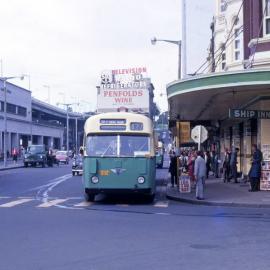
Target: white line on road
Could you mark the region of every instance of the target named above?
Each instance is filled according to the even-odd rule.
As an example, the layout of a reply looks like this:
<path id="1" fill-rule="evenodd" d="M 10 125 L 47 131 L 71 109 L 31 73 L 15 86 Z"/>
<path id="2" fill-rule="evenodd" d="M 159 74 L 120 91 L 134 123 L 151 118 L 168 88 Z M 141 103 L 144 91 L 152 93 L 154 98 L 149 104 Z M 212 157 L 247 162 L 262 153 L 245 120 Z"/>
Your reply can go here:
<path id="1" fill-rule="evenodd" d="M 73 205 L 76 207 L 85 207 L 93 205 L 93 202 L 81 201 L 83 202 Z"/>
<path id="2" fill-rule="evenodd" d="M 48 201 L 41 204 L 36 207 L 41 208 L 47 208 L 53 206 L 55 206 L 68 200 L 66 199 L 56 199 L 54 200 Z"/>
<path id="3" fill-rule="evenodd" d="M 35 200 L 33 199 L 20 199 L 18 200 L 13 201 L 3 204 L 1 204 L 0 207 L 7 208 L 15 206 L 21 204 L 31 201 Z"/>
<path id="4" fill-rule="evenodd" d="M 169 204 L 169 202 L 168 201 L 158 201 L 153 205 L 154 207 L 167 208 Z"/>

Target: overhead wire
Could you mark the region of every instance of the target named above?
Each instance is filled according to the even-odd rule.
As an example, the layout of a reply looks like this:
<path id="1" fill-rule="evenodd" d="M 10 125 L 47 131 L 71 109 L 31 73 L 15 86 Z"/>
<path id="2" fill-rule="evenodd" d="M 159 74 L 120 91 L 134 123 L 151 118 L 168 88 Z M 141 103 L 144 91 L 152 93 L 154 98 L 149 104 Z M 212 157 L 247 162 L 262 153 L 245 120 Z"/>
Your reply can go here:
<path id="1" fill-rule="evenodd" d="M 239 19 L 239 15 L 243 6 L 245 0 L 242 0 L 241 6 L 240 7 L 236 16 L 233 24 L 231 28 L 227 38 L 224 43 L 224 45 L 215 51 L 214 54 L 215 54 L 220 50 L 222 51 L 214 58 L 215 60 L 221 56 L 226 48 L 228 47 L 226 46 L 228 42 L 234 35 L 232 35 L 232 32 L 236 23 Z M 208 60 L 207 60 L 192 74 L 196 75 L 201 69 L 204 65 L 208 63 Z M 209 66 L 213 63 L 210 63 L 203 71 L 202 73 L 209 68 Z M 215 69 L 217 66 L 218 65 L 215 65 Z"/>

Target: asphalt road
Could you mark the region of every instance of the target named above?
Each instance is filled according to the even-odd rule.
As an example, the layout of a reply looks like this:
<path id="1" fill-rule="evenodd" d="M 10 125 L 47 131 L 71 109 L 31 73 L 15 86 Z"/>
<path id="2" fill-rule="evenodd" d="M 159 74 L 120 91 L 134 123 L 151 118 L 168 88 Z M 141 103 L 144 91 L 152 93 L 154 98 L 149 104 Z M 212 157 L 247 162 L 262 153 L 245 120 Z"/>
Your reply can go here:
<path id="1" fill-rule="evenodd" d="M 158 170 L 157 175 L 158 192 L 154 204 L 149 204 L 135 197 L 111 197 L 99 196 L 94 203 L 84 203 L 81 177 L 71 175 L 70 165 L 64 165 L 53 168 L 25 168 L 0 172 L 0 270 L 41 270 L 45 269 L 56 270 L 71 270 L 91 269 L 95 270 L 148 269 L 247 269 L 258 270 L 269 269 L 269 243 L 270 209 L 235 208 L 196 206 L 169 201 L 165 197 L 167 169 Z"/>

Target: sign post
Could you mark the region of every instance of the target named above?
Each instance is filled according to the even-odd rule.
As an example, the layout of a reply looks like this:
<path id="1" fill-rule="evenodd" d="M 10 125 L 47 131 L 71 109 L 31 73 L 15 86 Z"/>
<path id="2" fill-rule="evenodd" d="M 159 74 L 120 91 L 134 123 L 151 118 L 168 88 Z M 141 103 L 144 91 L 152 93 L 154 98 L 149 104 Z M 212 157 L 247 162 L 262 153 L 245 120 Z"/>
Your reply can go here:
<path id="1" fill-rule="evenodd" d="M 205 141 L 206 141 L 208 137 L 208 133 L 207 129 L 203 126 L 202 125 L 198 125 L 194 127 L 191 132 L 191 137 L 197 144 L 198 142 L 198 150 L 201 150 L 201 144 Z"/>

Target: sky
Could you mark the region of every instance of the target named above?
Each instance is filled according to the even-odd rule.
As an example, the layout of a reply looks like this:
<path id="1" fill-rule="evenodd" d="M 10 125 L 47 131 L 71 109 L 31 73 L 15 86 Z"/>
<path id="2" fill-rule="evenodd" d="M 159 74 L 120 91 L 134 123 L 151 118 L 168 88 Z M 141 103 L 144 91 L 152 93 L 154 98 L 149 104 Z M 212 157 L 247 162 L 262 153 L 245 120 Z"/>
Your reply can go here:
<path id="1" fill-rule="evenodd" d="M 0 44 L 0 55 L 4 76 L 17 76 L 23 74 L 29 75 L 22 81 L 15 79 L 9 82 L 17 84 L 28 89 L 29 85 L 34 97 L 52 104 L 71 102 L 80 103 L 80 106 L 74 105 L 73 109 L 79 111 L 96 110 L 96 87 L 99 83 L 100 75 L 103 70 L 138 67 L 147 67 L 148 73 L 155 88 L 155 100 L 162 111 L 167 110 L 166 85 L 177 78 L 178 50 L 176 45 L 158 41 L 154 47 L 150 42 L 152 37 L 160 39 L 181 40 L 181 0 L 45 0 L 0 0 L 0 31 L 1 35 Z M 210 25 L 214 12 L 215 0 L 186 0 L 187 4 L 187 73 L 192 73 L 206 60 L 210 37 Z"/>

